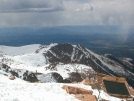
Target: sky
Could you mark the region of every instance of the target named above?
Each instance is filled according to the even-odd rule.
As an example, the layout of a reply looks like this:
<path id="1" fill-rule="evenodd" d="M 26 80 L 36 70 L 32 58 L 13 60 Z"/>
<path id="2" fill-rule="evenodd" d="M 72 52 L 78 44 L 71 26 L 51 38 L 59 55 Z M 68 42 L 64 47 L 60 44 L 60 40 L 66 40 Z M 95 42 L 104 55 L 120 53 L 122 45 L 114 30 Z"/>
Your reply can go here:
<path id="1" fill-rule="evenodd" d="M 134 0 L 0 0 L 0 27 L 16 27 L 39 26 L 62 26 L 87 25 L 114 25 L 129 26 L 133 26 L 134 24 Z"/>

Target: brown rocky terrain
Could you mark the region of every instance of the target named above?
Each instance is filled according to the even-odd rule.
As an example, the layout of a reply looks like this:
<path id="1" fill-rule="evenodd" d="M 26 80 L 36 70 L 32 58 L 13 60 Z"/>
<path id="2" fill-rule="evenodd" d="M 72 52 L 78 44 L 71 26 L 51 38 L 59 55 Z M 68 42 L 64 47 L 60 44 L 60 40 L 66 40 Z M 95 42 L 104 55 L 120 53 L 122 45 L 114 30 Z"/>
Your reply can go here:
<path id="1" fill-rule="evenodd" d="M 67 93 L 71 94 L 75 94 L 75 97 L 80 100 L 83 101 L 97 101 L 97 99 L 95 95 L 91 95 L 94 93 L 90 90 L 88 90 L 81 88 L 75 87 L 64 85 L 62 88 L 66 90 Z"/>

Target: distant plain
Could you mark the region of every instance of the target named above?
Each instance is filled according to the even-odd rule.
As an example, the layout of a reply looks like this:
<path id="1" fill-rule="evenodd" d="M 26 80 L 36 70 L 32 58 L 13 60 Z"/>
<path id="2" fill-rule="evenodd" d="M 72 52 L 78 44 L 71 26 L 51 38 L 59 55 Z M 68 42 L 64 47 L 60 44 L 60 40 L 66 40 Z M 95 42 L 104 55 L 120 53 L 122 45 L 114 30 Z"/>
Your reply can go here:
<path id="1" fill-rule="evenodd" d="M 95 27 L 84 26 L 86 27 L 64 27 L 46 28 L 39 28 L 35 29 L 29 28 L 11 28 L 1 29 L 0 36 L 0 45 L 15 46 L 20 46 L 32 44 L 39 44 L 46 45 L 52 43 L 65 43 L 76 44 L 80 44 L 84 46 L 89 49 L 98 54 L 105 54 L 107 53 L 112 54 L 119 57 L 124 57 L 133 58 L 134 60 L 134 36 L 133 31 L 130 31 L 124 34 L 120 33 L 118 33 L 119 28 L 117 27 Z"/>

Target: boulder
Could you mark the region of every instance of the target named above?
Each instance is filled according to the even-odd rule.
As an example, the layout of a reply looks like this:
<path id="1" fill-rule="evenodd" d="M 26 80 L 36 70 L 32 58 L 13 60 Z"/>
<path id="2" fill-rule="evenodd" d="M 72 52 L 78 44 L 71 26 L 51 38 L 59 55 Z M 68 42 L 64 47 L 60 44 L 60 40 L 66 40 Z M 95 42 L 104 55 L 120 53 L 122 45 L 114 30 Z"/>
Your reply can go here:
<path id="1" fill-rule="evenodd" d="M 83 80 L 82 83 L 82 84 L 86 85 L 90 85 L 91 83 L 89 79 L 87 78 Z"/>
<path id="2" fill-rule="evenodd" d="M 64 78 L 63 83 L 71 83 L 71 81 L 67 79 L 65 79 Z"/>
<path id="3" fill-rule="evenodd" d="M 75 87 L 64 85 L 65 86 L 61 87 L 67 91 L 67 93 L 72 94 L 87 94 L 92 95 L 93 92 L 91 90 L 87 90 L 82 88 Z"/>
<path id="4" fill-rule="evenodd" d="M 80 100 L 83 101 L 97 101 L 97 99 L 95 95 L 83 94 L 76 94 L 75 97 Z"/>
<path id="5" fill-rule="evenodd" d="M 73 82 L 71 83 L 73 84 L 77 84 L 77 82 L 75 81 Z"/>
<path id="6" fill-rule="evenodd" d="M 38 82 L 39 81 L 35 75 L 35 74 L 26 70 L 26 72 L 24 72 L 23 76 L 23 80 L 25 80 L 31 82 Z"/>
<path id="7" fill-rule="evenodd" d="M 10 80 L 14 80 L 15 78 L 15 76 L 10 76 L 9 78 Z"/>
<path id="8" fill-rule="evenodd" d="M 72 82 L 81 82 L 83 80 L 80 73 L 76 72 L 72 72 L 69 74 L 69 78 L 68 79 Z"/>

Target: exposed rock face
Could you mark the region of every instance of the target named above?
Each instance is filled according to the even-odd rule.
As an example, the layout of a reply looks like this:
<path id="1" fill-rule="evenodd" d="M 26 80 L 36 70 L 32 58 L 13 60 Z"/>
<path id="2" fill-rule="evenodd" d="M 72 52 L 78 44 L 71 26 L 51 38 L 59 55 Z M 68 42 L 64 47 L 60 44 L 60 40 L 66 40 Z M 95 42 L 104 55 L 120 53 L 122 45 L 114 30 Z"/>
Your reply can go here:
<path id="1" fill-rule="evenodd" d="M 92 95 L 93 92 L 89 90 L 84 89 L 76 87 L 75 87 L 64 85 L 65 86 L 61 87 L 67 91 L 67 93 L 72 94 L 87 94 Z"/>
<path id="2" fill-rule="evenodd" d="M 82 94 L 76 94 L 75 97 L 80 100 L 83 101 L 97 101 L 97 99 L 95 95 Z"/>
<path id="3" fill-rule="evenodd" d="M 26 70 L 21 70 L 13 69 L 8 66 L 4 64 L 3 63 L 0 67 L 0 70 L 2 70 L 10 74 L 11 75 L 13 75 L 8 79 L 15 79 L 12 77 L 16 77 L 15 76 L 24 80 L 31 82 L 37 82 L 38 80 L 34 73 L 30 72 Z"/>
<path id="4" fill-rule="evenodd" d="M 71 94 L 75 94 L 75 97 L 80 100 L 83 101 L 97 101 L 96 96 L 91 94 L 93 94 L 93 91 L 84 89 L 82 88 L 75 87 L 64 85 L 62 88 L 66 90 L 67 93 Z"/>
<path id="5" fill-rule="evenodd" d="M 68 79 L 72 82 L 80 82 L 84 79 L 82 79 L 80 74 L 76 72 L 73 72 L 68 75 L 70 75 Z"/>
<path id="6" fill-rule="evenodd" d="M 49 62 L 53 63 L 56 62 L 70 63 L 71 61 L 70 54 L 71 54 L 73 50 L 73 46 L 70 44 L 62 44 L 64 45 L 60 44 L 62 45 L 58 45 L 56 46 L 51 48 L 50 51 L 49 51 L 45 54 L 47 57 L 51 57 L 53 58 L 49 58 Z"/>
<path id="7" fill-rule="evenodd" d="M 60 83 L 63 82 L 63 79 L 61 75 L 57 73 L 53 72 L 55 73 L 52 73 L 52 75 L 56 81 Z"/>
<path id="8" fill-rule="evenodd" d="M 38 80 L 34 73 L 28 73 L 30 72 L 26 70 L 26 71 L 23 75 L 23 80 L 29 81 L 32 82 L 37 82 Z"/>
<path id="9" fill-rule="evenodd" d="M 92 58 L 91 60 L 90 57 L 91 54 L 82 46 L 81 45 L 73 46 L 71 44 L 65 43 L 67 44 L 60 44 L 53 47 L 46 53 L 43 54 L 47 57 L 48 57 L 48 61 L 51 63 L 59 62 L 66 63 L 78 63 L 88 65 L 93 65 L 91 66 L 96 65 L 92 62 Z M 49 58 L 50 57 L 52 58 Z"/>

